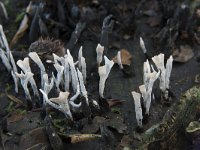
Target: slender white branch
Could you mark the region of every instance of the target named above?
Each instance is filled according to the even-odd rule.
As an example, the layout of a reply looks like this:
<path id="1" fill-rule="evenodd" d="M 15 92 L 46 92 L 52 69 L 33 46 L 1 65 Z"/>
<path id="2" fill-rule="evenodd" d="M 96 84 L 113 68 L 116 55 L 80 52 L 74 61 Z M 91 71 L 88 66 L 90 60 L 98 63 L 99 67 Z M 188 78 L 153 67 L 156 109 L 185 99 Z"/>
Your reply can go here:
<path id="1" fill-rule="evenodd" d="M 142 113 L 141 102 L 141 98 L 140 100 L 141 96 L 140 93 L 138 93 L 134 91 L 130 93 L 132 94 L 134 100 L 135 108 L 136 118 L 138 126 L 142 127 L 142 120 L 143 118 Z"/>
<path id="2" fill-rule="evenodd" d="M 104 50 L 104 46 L 101 46 L 99 43 L 96 48 L 97 58 L 97 63 L 100 67 L 100 63 L 102 62 L 102 58 Z"/>
<path id="3" fill-rule="evenodd" d="M 104 57 L 105 61 L 105 65 L 98 68 L 98 72 L 100 77 L 99 86 L 99 93 L 102 98 L 105 96 L 103 96 L 105 85 L 105 83 L 109 75 L 110 71 L 114 64 L 114 62 L 109 60 L 105 55 Z"/>

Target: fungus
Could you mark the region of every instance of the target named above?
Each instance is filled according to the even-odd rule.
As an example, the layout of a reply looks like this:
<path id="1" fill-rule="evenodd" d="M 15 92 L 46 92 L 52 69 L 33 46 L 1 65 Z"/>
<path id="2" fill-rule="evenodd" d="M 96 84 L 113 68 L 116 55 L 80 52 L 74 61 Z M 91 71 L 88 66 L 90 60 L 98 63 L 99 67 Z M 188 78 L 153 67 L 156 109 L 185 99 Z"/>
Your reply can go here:
<path id="1" fill-rule="evenodd" d="M 53 88 L 54 82 L 53 78 L 50 79 L 50 81 L 49 83 L 48 74 L 45 73 L 43 76 L 44 84 L 44 89 L 43 89 L 46 94 L 48 95 L 52 88 Z"/>
<path id="2" fill-rule="evenodd" d="M 79 50 L 78 61 L 78 67 L 81 71 L 83 76 L 84 83 L 86 83 L 86 79 L 87 75 L 86 70 L 86 64 L 85 59 L 82 55 L 82 45 Z"/>
<path id="3" fill-rule="evenodd" d="M 40 69 L 41 75 L 41 87 L 44 88 L 44 83 L 43 76 L 46 72 L 45 68 L 41 60 L 36 52 L 30 52 L 29 55 L 30 58 L 37 64 Z"/>
<path id="4" fill-rule="evenodd" d="M 70 118 L 72 121 L 73 119 L 70 109 L 69 105 L 69 101 L 68 96 L 69 98 L 69 92 L 65 91 L 67 92 L 60 92 L 58 97 L 54 98 L 51 98 L 49 99 L 46 93 L 41 89 L 40 90 L 40 91 L 43 95 L 44 101 L 51 106 L 56 109 L 60 111 L 65 114 L 65 116 Z"/>
<path id="5" fill-rule="evenodd" d="M 141 96 L 140 93 L 138 93 L 134 91 L 131 92 L 131 93 L 133 97 L 135 106 L 135 110 L 137 123 L 139 127 L 142 127 L 142 120 L 143 118 L 142 113 L 141 102 L 141 98 L 140 100 Z"/>
<path id="6" fill-rule="evenodd" d="M 122 52 L 118 51 L 117 56 L 117 62 L 121 70 L 122 68 L 123 70 L 123 67 L 121 59 L 121 53 Z"/>
<path id="7" fill-rule="evenodd" d="M 149 111 L 151 102 L 151 96 L 154 83 L 156 81 L 160 74 L 160 71 L 157 72 L 153 69 L 152 68 L 153 72 L 151 72 L 150 63 L 149 65 L 148 59 L 145 63 L 144 61 L 143 75 L 144 85 L 139 86 L 140 91 L 142 94 L 142 98 L 143 96 L 144 103 L 146 110 L 146 112 L 145 113 L 149 115 Z"/>
<path id="8" fill-rule="evenodd" d="M 169 88 L 169 80 L 171 73 L 172 68 L 173 58 L 171 55 L 170 58 L 169 57 L 166 64 L 166 68 L 165 69 L 164 62 L 164 54 L 160 54 L 158 55 L 153 57 L 152 59 L 156 66 L 159 71 L 160 69 L 161 74 L 160 75 L 160 88 L 162 92 L 167 96 L 164 97 L 168 98 L 168 91 L 167 91 Z"/>
<path id="9" fill-rule="evenodd" d="M 4 65 L 5 65 L 6 69 L 10 72 L 12 69 L 12 68 L 6 55 L 4 51 L 0 48 L 0 56 Z"/>
<path id="10" fill-rule="evenodd" d="M 148 53 L 147 52 L 147 48 L 146 50 L 145 44 L 141 36 L 140 38 L 140 46 L 144 54 Z"/>
<path id="11" fill-rule="evenodd" d="M 29 90 L 27 86 L 28 83 L 33 76 L 33 73 L 29 72 L 25 72 L 24 74 L 21 70 L 21 74 L 20 74 L 16 72 L 15 73 L 18 78 L 20 78 L 21 84 L 24 90 L 26 99 L 31 100 L 31 98 Z"/>
<path id="12" fill-rule="evenodd" d="M 69 89 L 69 85 L 71 80 L 69 79 L 71 79 L 70 76 L 70 67 L 69 62 L 66 54 L 64 57 L 64 81 L 65 85 L 64 83 L 65 89 L 65 91 L 68 91 Z"/>
<path id="13" fill-rule="evenodd" d="M 78 79 L 77 73 L 75 67 L 74 63 L 73 58 L 71 55 L 69 50 L 67 50 L 68 60 L 70 68 L 71 73 L 72 85 L 74 92 L 77 91 Z"/>
<path id="14" fill-rule="evenodd" d="M 104 46 L 101 46 L 99 43 L 96 48 L 97 58 L 97 63 L 99 67 L 101 63 L 102 62 L 102 58 L 104 50 Z"/>
<path id="15" fill-rule="evenodd" d="M 57 72 L 57 74 L 56 79 L 53 73 L 52 74 L 52 75 L 54 79 L 54 81 L 56 85 L 57 90 L 60 91 L 60 90 L 59 86 L 63 78 L 64 67 L 58 63 L 55 63 L 54 66 Z"/>
<path id="16" fill-rule="evenodd" d="M 104 56 L 105 64 L 105 65 L 98 68 L 98 72 L 100 77 L 99 86 L 99 91 L 100 97 L 104 98 L 103 97 L 105 96 L 103 96 L 105 85 L 106 79 L 107 79 L 111 69 L 113 67 L 114 63 L 114 62 L 109 60 L 106 56 Z"/>
<path id="17" fill-rule="evenodd" d="M 5 48 L 7 53 L 7 56 L 9 56 L 10 49 L 5 35 L 3 29 L 2 25 L 0 25 L 0 36 L 1 40 L 2 48 Z M 8 57 L 8 59 L 9 59 L 9 58 Z"/>
<path id="18" fill-rule="evenodd" d="M 82 73 L 78 70 L 80 69 L 77 69 L 78 79 L 79 77 L 80 89 L 81 93 L 84 98 L 85 96 L 85 98 L 87 105 L 89 105 L 87 92 L 84 84 L 83 77 Z"/>
<path id="19" fill-rule="evenodd" d="M 27 57 L 26 56 L 23 61 L 21 60 L 19 60 L 17 61 L 17 65 L 21 68 L 25 75 L 27 72 L 32 73 L 31 70 L 29 63 L 29 58 Z M 35 96 L 36 95 L 38 97 L 39 97 L 39 93 L 37 87 L 37 86 L 33 77 L 32 75 L 29 79 L 29 81 L 33 90 Z"/>

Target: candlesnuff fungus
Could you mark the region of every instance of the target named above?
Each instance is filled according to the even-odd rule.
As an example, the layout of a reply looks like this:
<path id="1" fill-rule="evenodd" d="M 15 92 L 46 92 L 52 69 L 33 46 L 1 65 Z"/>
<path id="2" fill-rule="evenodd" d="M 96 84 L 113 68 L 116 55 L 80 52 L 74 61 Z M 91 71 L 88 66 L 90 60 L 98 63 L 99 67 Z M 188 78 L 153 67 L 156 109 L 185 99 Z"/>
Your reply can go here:
<path id="1" fill-rule="evenodd" d="M 40 90 L 40 91 L 43 95 L 44 100 L 42 101 L 44 101 L 48 104 L 56 109 L 57 109 L 63 113 L 64 113 L 66 117 L 69 117 L 72 121 L 73 119 L 70 109 L 69 105 L 69 101 L 68 96 L 69 96 L 69 92 L 65 91 L 67 92 L 60 92 L 58 97 L 56 98 L 51 98 L 49 99 L 46 93 L 41 89 Z"/>
<path id="2" fill-rule="evenodd" d="M 86 64 L 85 59 L 82 54 L 82 45 L 79 50 L 78 59 L 78 67 L 81 71 L 83 76 L 84 82 L 85 84 L 86 82 L 86 76 L 87 78 L 86 69 Z"/>
<path id="3" fill-rule="evenodd" d="M 2 47 L 3 48 L 7 49 L 6 50 L 7 56 L 9 57 L 10 49 L 5 35 L 3 29 L 2 25 L 0 23 L 0 37 L 2 42 L 0 43 L 3 44 Z M 7 58 L 9 59 L 11 58 Z"/>
<path id="4" fill-rule="evenodd" d="M 169 57 L 166 64 L 166 68 L 165 69 L 164 62 L 164 54 L 160 54 L 155 56 L 152 59 L 156 66 L 158 70 L 160 70 L 161 73 L 159 78 L 160 80 L 160 88 L 162 92 L 166 94 L 166 92 L 169 92 L 167 91 L 169 88 L 169 80 L 171 73 L 172 68 L 173 58 L 171 55 L 170 58 Z M 166 98 L 168 98 L 168 94 L 167 93 Z"/>
<path id="5" fill-rule="evenodd" d="M 5 65 L 6 69 L 10 72 L 12 69 L 12 68 L 6 55 L 4 51 L 0 48 L 0 56 L 4 65 Z"/>
<path id="6" fill-rule="evenodd" d="M 123 70 L 123 67 L 121 59 L 121 51 L 118 51 L 117 56 L 117 62 L 121 70 L 122 68 Z"/>
<path id="7" fill-rule="evenodd" d="M 63 78 L 64 67 L 58 63 L 55 63 L 54 66 L 57 72 L 57 74 L 56 78 L 52 72 L 52 75 L 54 79 L 54 81 L 56 85 L 57 90 L 60 91 L 60 87 L 59 87 L 61 82 Z"/>
<path id="8" fill-rule="evenodd" d="M 13 78 L 15 85 L 15 92 L 18 93 L 18 78 L 15 74 L 14 72 L 17 72 L 17 68 L 15 62 L 15 61 L 10 50 L 6 37 L 3 31 L 3 28 L 0 24 L 0 47 L 4 48 L 5 48 L 7 53 L 5 55 L 5 52 L 0 48 L 0 55 L 2 56 L 0 56 L 5 66 L 10 73 L 11 70 L 11 74 Z M 11 62 L 11 66 L 10 64 Z"/>
<path id="9" fill-rule="evenodd" d="M 43 91 L 46 93 L 47 97 L 49 93 L 53 87 L 54 83 L 54 79 L 52 77 L 49 83 L 48 74 L 44 73 L 46 74 L 43 74 L 43 78 L 42 76 L 44 82 L 44 86 L 43 89 L 44 87 Z M 43 105 L 46 105 L 46 101 L 44 101 L 45 99 L 43 95 Z"/>
<path id="10" fill-rule="evenodd" d="M 147 48 L 146 50 L 145 44 L 141 36 L 140 38 L 140 46 L 144 54 L 148 53 L 147 52 Z"/>
<path id="11" fill-rule="evenodd" d="M 104 50 L 104 46 L 101 46 L 99 43 L 96 48 L 97 58 L 97 63 L 99 67 L 100 65 L 101 61 L 102 63 L 102 58 Z"/>
<path id="12" fill-rule="evenodd" d="M 84 98 L 85 96 L 85 98 L 87 105 L 89 105 L 87 92 L 84 84 L 83 77 L 82 73 L 78 70 L 80 69 L 77 69 L 78 79 L 79 77 L 80 88 L 81 94 Z"/>
<path id="13" fill-rule="evenodd" d="M 63 63 L 61 62 L 63 65 L 64 63 L 64 81 L 65 85 L 64 83 L 65 91 L 68 91 L 69 90 L 70 80 L 71 82 L 70 78 L 71 80 L 70 75 L 70 67 L 69 62 L 66 54 L 64 57 L 64 62 Z"/>
<path id="14" fill-rule="evenodd" d="M 79 83 L 77 85 L 77 90 L 75 95 L 71 97 L 69 102 L 72 106 L 76 108 L 80 107 L 82 103 L 80 102 L 79 104 L 75 104 L 74 102 L 80 94 L 80 90 Z"/>
<path id="15" fill-rule="evenodd" d="M 107 79 L 111 69 L 113 67 L 114 63 L 114 62 L 109 60 L 106 56 L 104 56 L 105 64 L 105 65 L 98 68 L 98 72 L 100 77 L 99 86 L 99 91 L 100 97 L 104 98 L 103 97 L 105 96 L 103 96 L 105 85 L 106 79 Z"/>
<path id="16" fill-rule="evenodd" d="M 69 50 L 67 50 L 67 56 L 70 68 L 72 85 L 74 92 L 75 92 L 79 91 L 77 89 L 77 85 L 79 85 L 78 80 L 78 78 L 74 63 L 73 57 L 71 55 Z"/>
<path id="17" fill-rule="evenodd" d="M 29 55 L 30 58 L 37 64 L 40 69 L 41 77 L 41 87 L 44 88 L 44 83 L 43 76 L 46 72 L 45 68 L 41 60 L 36 52 L 30 52 Z"/>
<path id="18" fill-rule="evenodd" d="M 143 74 L 144 85 L 141 85 L 139 88 L 143 98 L 145 107 L 146 108 L 146 112 L 145 113 L 149 115 L 149 111 L 151 102 L 151 98 L 153 86 L 155 81 L 156 81 L 160 74 L 160 71 L 157 72 L 153 69 L 152 68 L 153 72 L 151 72 L 151 70 L 148 60 L 145 62 L 144 63 Z"/>
<path id="19" fill-rule="evenodd" d="M 29 81 L 33 76 L 33 73 L 29 72 L 25 72 L 24 74 L 21 70 L 21 74 L 20 74 L 16 72 L 15 73 L 18 78 L 20 78 L 21 84 L 24 90 L 26 99 L 31 100 L 31 98 L 29 90 L 27 86 L 27 85 Z"/>
<path id="20" fill-rule="evenodd" d="M 28 72 L 32 73 L 31 70 L 29 63 L 29 58 L 27 57 L 26 56 L 22 62 L 22 60 L 18 60 L 17 63 L 17 65 L 21 68 L 25 75 L 27 71 Z M 37 86 L 33 77 L 32 75 L 29 80 L 30 83 L 33 90 L 35 96 L 36 95 L 38 97 L 39 97 L 39 93 L 37 87 Z"/>
<path id="21" fill-rule="evenodd" d="M 137 123 L 139 127 L 142 127 L 142 120 L 143 118 L 141 104 L 141 98 L 140 100 L 141 96 L 140 93 L 138 93 L 134 91 L 131 92 L 131 93 L 133 97 L 135 106 L 135 110 Z"/>
<path id="22" fill-rule="evenodd" d="M 10 56 L 10 61 L 12 65 L 12 69 L 11 74 L 13 78 L 15 86 L 15 92 L 18 93 L 18 84 L 19 80 L 15 73 L 15 72 L 19 72 L 17 71 L 17 67 L 14 59 L 11 50 L 9 54 Z"/>

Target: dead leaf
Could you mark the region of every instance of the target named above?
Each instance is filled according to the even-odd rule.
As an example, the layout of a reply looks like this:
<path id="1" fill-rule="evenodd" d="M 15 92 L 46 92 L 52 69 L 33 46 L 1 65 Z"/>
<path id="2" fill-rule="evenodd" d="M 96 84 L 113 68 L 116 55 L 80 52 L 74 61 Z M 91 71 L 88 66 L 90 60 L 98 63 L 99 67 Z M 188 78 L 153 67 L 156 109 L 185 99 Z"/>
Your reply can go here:
<path id="1" fill-rule="evenodd" d="M 18 42 L 20 38 L 22 38 L 25 33 L 27 30 L 29 26 L 28 27 L 28 23 L 29 19 L 27 15 L 25 13 L 23 20 L 22 20 L 17 32 L 16 33 L 13 38 L 10 44 L 10 48 L 11 48 Z M 30 14 L 31 9 L 32 5 L 32 3 L 31 1 L 26 9 L 26 13 L 29 14 Z"/>
<path id="2" fill-rule="evenodd" d="M 122 49 L 121 51 L 120 49 L 121 55 L 121 60 L 123 65 L 130 65 L 132 60 L 132 56 L 126 49 Z M 117 62 L 117 55 L 113 58 L 112 59 L 116 64 Z"/>
<path id="3" fill-rule="evenodd" d="M 71 139 L 71 143 L 75 143 L 91 140 L 93 140 L 97 138 L 101 138 L 102 136 L 98 134 L 76 134 L 72 135 L 69 135 L 69 136 Z"/>
<path id="4" fill-rule="evenodd" d="M 120 104 L 124 102 L 125 102 L 125 100 L 113 99 L 109 99 L 111 100 L 107 100 L 107 101 L 109 105 L 109 107 L 112 107 Z"/>
<path id="5" fill-rule="evenodd" d="M 176 49 L 173 51 L 173 55 L 172 53 L 175 62 L 179 62 L 183 63 L 188 61 L 194 56 L 193 49 L 188 45 L 183 45 L 185 46 L 181 45 L 180 48 L 181 49 Z"/>
<path id="6" fill-rule="evenodd" d="M 22 100 L 19 99 L 14 96 L 7 93 L 6 92 L 6 96 L 11 100 L 16 103 L 20 105 L 24 105 L 24 102 L 23 104 Z"/>
<path id="7" fill-rule="evenodd" d="M 7 120 L 7 124 L 10 125 L 10 124 L 18 121 L 24 118 L 24 116 L 16 112 L 15 112 L 11 114 L 12 115 L 8 117 Z"/>

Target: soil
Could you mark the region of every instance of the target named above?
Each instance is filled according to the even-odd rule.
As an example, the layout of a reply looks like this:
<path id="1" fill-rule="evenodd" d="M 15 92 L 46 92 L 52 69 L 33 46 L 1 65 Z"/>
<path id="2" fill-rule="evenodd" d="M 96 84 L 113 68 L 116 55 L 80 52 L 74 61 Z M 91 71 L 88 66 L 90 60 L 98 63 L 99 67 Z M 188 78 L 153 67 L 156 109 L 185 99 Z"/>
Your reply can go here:
<path id="1" fill-rule="evenodd" d="M 143 83 L 143 64 L 146 59 L 162 52 L 169 56 L 173 50 L 181 45 L 190 45 L 195 55 L 189 60 L 185 62 L 173 62 L 173 67 L 170 79 L 170 90 L 172 94 L 172 99 L 169 105 L 165 105 L 161 103 L 158 87 L 154 89 L 156 99 L 152 101 L 148 122 L 143 125 L 142 132 L 161 122 L 163 117 L 172 105 L 176 105 L 179 101 L 180 96 L 187 90 L 194 86 L 199 85 L 200 81 L 196 79 L 200 74 L 200 64 L 198 60 L 200 56 L 199 46 L 192 36 L 183 40 L 180 33 L 184 27 L 175 29 L 176 23 L 172 24 L 173 30 L 179 33 L 178 38 L 174 39 L 173 35 L 167 38 L 164 43 L 160 42 L 162 37 L 159 37 L 160 41 L 154 40 L 160 30 L 164 28 L 168 28 L 167 19 L 174 19 L 174 16 L 168 17 L 162 10 L 162 21 L 159 21 L 160 17 L 158 14 L 161 11 L 156 4 L 157 0 L 144 1 L 144 4 L 138 0 L 131 1 L 127 0 L 121 1 L 110 1 L 99 0 L 95 1 L 70 1 L 85 10 L 87 5 L 91 10 L 86 18 L 89 20 L 94 17 L 91 13 L 101 14 L 98 22 L 92 21 L 88 23 L 86 28 L 81 34 L 75 45 L 70 46 L 70 38 L 75 28 L 71 27 L 69 32 L 62 32 L 58 37 L 54 36 L 53 39 L 59 39 L 63 42 L 66 49 L 71 47 L 70 51 L 75 60 L 77 60 L 79 47 L 83 45 L 83 56 L 85 57 L 87 66 L 87 90 L 90 99 L 99 100 L 98 85 L 99 80 L 96 63 L 96 46 L 100 41 L 103 18 L 112 13 L 117 22 L 109 38 L 109 45 L 107 45 L 106 54 L 110 59 L 114 57 L 120 49 L 126 49 L 132 56 L 132 61 L 130 66 L 126 66 L 129 73 L 125 75 L 117 64 L 114 65 L 106 82 L 105 94 L 106 102 L 101 105 L 102 108 L 100 112 L 91 110 L 94 114 L 91 118 L 87 116 L 88 112 L 83 110 L 83 113 L 75 114 L 75 120 L 72 124 L 65 120 L 64 115 L 55 110 L 49 110 L 52 114 L 52 118 L 46 117 L 41 106 L 31 109 L 27 108 L 27 104 L 22 87 L 17 95 L 14 90 L 14 84 L 11 76 L 1 62 L 0 87 L 0 109 L 1 131 L 0 135 L 1 147 L 7 150 L 28 149 L 65 149 L 76 150 L 80 149 L 85 150 L 96 149 L 94 150 L 107 149 L 136 149 L 140 142 L 136 135 L 141 134 L 138 130 L 135 114 L 134 103 L 131 91 L 135 90 L 138 91 L 138 87 Z M 20 22 L 15 20 L 20 14 L 24 12 L 29 2 L 24 0 L 19 1 L 15 0 L 3 0 L 8 12 L 9 20 L 3 23 L 4 30 L 9 42 L 15 34 Z M 28 53 L 28 48 L 31 44 L 28 39 L 30 28 L 11 50 L 14 52 L 22 52 L 26 56 Z M 100 134 L 102 137 L 73 144 L 69 136 L 75 134 Z M 185 137 L 185 133 L 181 133 L 183 138 L 173 149 L 191 149 L 192 143 Z M 146 58 L 140 47 L 139 39 L 142 35 L 144 39 L 148 53 Z M 181 6 L 182 1 L 178 1 L 173 5 L 170 0 L 162 0 L 161 3 L 165 4 L 165 2 L 172 7 Z M 107 102 L 113 100 L 124 100 L 119 104 L 109 108 Z M 40 75 L 35 74 L 36 81 L 40 82 Z M 169 43 L 169 38 L 174 40 L 173 44 Z M 192 7 L 196 1 L 187 5 Z M 14 60 L 22 59 L 19 55 Z M 18 102 L 16 98 L 23 102 L 23 105 Z M 157 13 L 152 20 L 153 15 L 150 13 Z M 147 22 L 149 21 L 158 25 L 153 25 Z M 101 4 L 104 8 L 101 13 Z M 192 11 L 189 16 L 194 16 Z M 55 123 L 57 119 L 61 123 Z M 56 136 L 50 136 L 50 134 L 56 134 Z M 156 81 L 155 87 L 159 86 Z M 181 23 L 181 19 L 176 22 Z M 92 123 L 88 123 L 90 118 Z M 147 15 L 141 14 L 145 12 Z M 197 116 L 196 120 L 200 119 Z M 157 149 L 156 146 L 152 149 Z M 120 9 L 120 16 L 118 9 Z M 55 97 L 57 95 L 51 94 Z"/>

